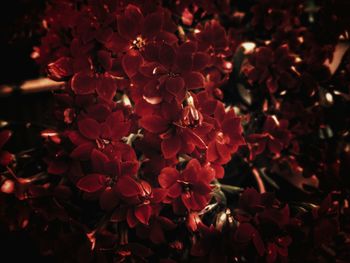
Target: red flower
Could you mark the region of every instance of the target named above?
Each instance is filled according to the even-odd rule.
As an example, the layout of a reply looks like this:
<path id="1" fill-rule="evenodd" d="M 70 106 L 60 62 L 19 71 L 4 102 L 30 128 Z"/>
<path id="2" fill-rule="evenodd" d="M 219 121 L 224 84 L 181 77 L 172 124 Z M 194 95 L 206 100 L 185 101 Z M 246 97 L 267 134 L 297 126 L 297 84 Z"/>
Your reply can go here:
<path id="1" fill-rule="evenodd" d="M 208 63 L 208 56 L 204 53 L 196 51 L 197 47 L 195 42 L 187 42 L 179 46 L 171 45 L 165 43 L 155 47 L 154 55 L 150 62 L 146 63 L 140 69 L 140 74 L 136 75 L 133 81 L 137 86 L 143 86 L 143 96 L 149 99 L 158 98 L 158 103 L 163 100 L 170 101 L 174 98 L 180 103 L 185 99 L 186 91 L 204 88 L 204 84 L 205 80 L 203 75 L 200 71 L 206 67 Z"/>
<path id="2" fill-rule="evenodd" d="M 242 69 L 246 74 L 248 78 L 252 83 L 256 82 L 259 84 L 265 83 L 267 88 L 269 92 L 274 93 L 278 90 L 280 86 L 284 88 L 290 89 L 295 87 L 297 83 L 295 80 L 295 68 L 293 69 L 295 65 L 295 57 L 291 54 L 287 45 L 283 45 L 274 50 L 270 47 L 261 47 L 256 49 L 256 52 L 249 57 L 249 61 L 252 67 L 250 69 L 249 67 Z"/>
<path id="3" fill-rule="evenodd" d="M 116 110 L 118 111 L 108 113 L 108 111 L 102 115 L 106 115 L 106 119 L 104 121 L 100 122 L 91 117 L 82 117 L 77 123 L 79 132 L 73 131 L 68 131 L 68 136 L 73 143 L 77 146 L 71 153 L 71 157 L 78 159 L 85 160 L 89 159 L 90 154 L 93 148 L 97 148 L 103 150 L 112 147 L 114 143 L 118 143 L 123 136 L 128 136 L 131 124 L 124 114 L 123 110 Z M 101 112 L 97 110 L 97 118 L 99 113 L 101 118 Z M 91 114 L 95 114 L 93 110 Z"/>
<path id="4" fill-rule="evenodd" d="M 215 177 L 215 173 L 213 169 L 206 166 L 202 167 L 197 159 L 192 159 L 186 166 L 185 170 L 180 172 L 174 168 L 168 167 L 162 169 L 161 173 L 158 178 L 159 183 L 161 187 L 168 190 L 167 197 L 168 195 L 168 202 L 174 199 L 181 199 L 183 205 L 190 211 L 200 211 L 207 205 L 211 198 L 212 188 L 210 184 Z"/>
<path id="5" fill-rule="evenodd" d="M 122 176 L 117 181 L 115 190 L 119 193 L 126 205 L 120 208 L 125 210 L 117 211 L 114 217 L 118 218 L 116 221 L 124 220 L 126 218 L 127 223 L 131 228 L 135 227 L 139 223 L 148 225 L 151 217 L 154 213 L 157 206 L 162 202 L 165 197 L 166 192 L 162 189 L 158 188 L 152 188 L 148 182 L 141 180 L 137 180 L 130 176 Z"/>
<path id="6" fill-rule="evenodd" d="M 96 74 L 90 71 L 81 71 L 73 75 L 71 79 L 71 87 L 75 94 L 80 95 L 94 94 L 96 92 L 98 96 L 108 102 L 112 100 L 116 92 L 117 88 L 117 83 L 115 79 L 108 73 L 100 74 Z"/>
<path id="7" fill-rule="evenodd" d="M 140 126 L 152 133 L 158 134 L 161 139 L 161 151 L 166 159 L 170 159 L 176 157 L 178 153 L 192 153 L 197 146 L 200 149 L 205 149 L 206 145 L 202 139 L 200 134 L 196 133 L 195 126 L 202 126 L 200 112 L 195 109 L 194 107 L 182 109 L 176 104 L 161 103 L 161 115 L 156 114 L 143 116 L 139 122 Z"/>
<path id="8" fill-rule="evenodd" d="M 289 146 L 292 135 L 288 128 L 288 120 L 279 120 L 274 116 L 268 116 L 265 121 L 263 128 L 263 133 L 259 134 L 252 134 L 247 136 L 247 141 L 249 142 L 249 146 L 251 150 L 251 154 L 250 158 L 254 160 L 255 156 L 261 154 L 267 148 L 272 154 L 279 155 L 283 149 Z"/>

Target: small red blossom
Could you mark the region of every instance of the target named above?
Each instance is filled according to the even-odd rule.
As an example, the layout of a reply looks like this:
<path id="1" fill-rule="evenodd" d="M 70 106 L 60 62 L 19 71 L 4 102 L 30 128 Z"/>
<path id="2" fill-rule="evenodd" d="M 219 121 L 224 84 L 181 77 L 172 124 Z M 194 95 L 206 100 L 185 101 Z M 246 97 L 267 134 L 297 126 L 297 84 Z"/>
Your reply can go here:
<path id="1" fill-rule="evenodd" d="M 172 199 L 180 199 L 183 205 L 190 211 L 199 211 L 207 205 L 211 198 L 212 187 L 210 185 L 215 176 L 215 173 L 213 169 L 207 166 L 202 167 L 200 163 L 195 159 L 193 159 L 187 164 L 185 169 L 180 172 L 174 168 L 168 167 L 164 168 L 159 176 L 158 181 L 162 188 L 167 189 L 167 195 L 168 199 L 164 202 L 171 202 Z"/>

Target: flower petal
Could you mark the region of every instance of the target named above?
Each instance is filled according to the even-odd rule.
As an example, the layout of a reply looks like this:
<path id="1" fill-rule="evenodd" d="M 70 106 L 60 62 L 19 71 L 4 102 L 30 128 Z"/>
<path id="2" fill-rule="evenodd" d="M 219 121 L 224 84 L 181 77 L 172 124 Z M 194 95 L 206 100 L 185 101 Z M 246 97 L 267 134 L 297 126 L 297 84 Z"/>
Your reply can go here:
<path id="1" fill-rule="evenodd" d="M 164 188 L 168 188 L 175 184 L 177 179 L 179 178 L 179 172 L 175 168 L 169 167 L 163 168 L 158 178 L 158 181 L 161 187 Z"/>
<path id="2" fill-rule="evenodd" d="M 94 93 L 96 86 L 96 80 L 93 76 L 91 72 L 83 71 L 82 71 L 75 74 L 74 74 L 71 80 L 71 87 L 75 94 L 82 95 L 90 94 Z"/>
<path id="3" fill-rule="evenodd" d="M 146 116 L 142 117 L 139 121 L 140 126 L 147 130 L 148 131 L 154 133 L 160 133 L 165 132 L 168 128 L 169 126 L 167 121 L 160 117 L 156 115 L 149 115 L 151 116 Z"/>
<path id="4" fill-rule="evenodd" d="M 125 72 L 129 77 L 130 78 L 134 76 L 138 71 L 143 62 L 143 58 L 139 52 L 135 50 L 131 50 L 123 56 L 122 61 L 122 65 Z"/>
<path id="5" fill-rule="evenodd" d="M 91 118 L 86 118 L 79 121 L 78 122 L 78 128 L 81 134 L 87 138 L 93 140 L 97 139 L 99 137 L 100 133 L 100 124 L 95 120 Z"/>
<path id="6" fill-rule="evenodd" d="M 101 190 L 104 187 L 107 180 L 106 176 L 101 174 L 89 174 L 79 179 L 76 186 L 77 186 L 80 190 L 91 193 Z"/>
<path id="7" fill-rule="evenodd" d="M 132 177 L 128 176 L 121 176 L 117 182 L 117 188 L 121 195 L 125 197 L 132 197 L 137 196 L 137 195 L 142 193 L 142 189 L 140 186 Z"/>
<path id="8" fill-rule="evenodd" d="M 161 143 L 161 148 L 165 159 L 169 159 L 175 157 L 180 150 L 181 148 L 181 141 L 179 137 L 178 136 L 174 136 L 163 140 Z"/>
<path id="9" fill-rule="evenodd" d="M 151 217 L 152 211 L 152 207 L 149 205 L 140 205 L 135 208 L 134 214 L 139 221 L 144 224 L 148 225 L 150 217 Z"/>
<path id="10" fill-rule="evenodd" d="M 201 73 L 197 72 L 191 72 L 187 74 L 186 74 L 183 76 L 185 80 L 186 85 L 186 89 L 189 90 L 199 89 L 204 87 L 204 81 L 205 81 L 204 77 Z"/>

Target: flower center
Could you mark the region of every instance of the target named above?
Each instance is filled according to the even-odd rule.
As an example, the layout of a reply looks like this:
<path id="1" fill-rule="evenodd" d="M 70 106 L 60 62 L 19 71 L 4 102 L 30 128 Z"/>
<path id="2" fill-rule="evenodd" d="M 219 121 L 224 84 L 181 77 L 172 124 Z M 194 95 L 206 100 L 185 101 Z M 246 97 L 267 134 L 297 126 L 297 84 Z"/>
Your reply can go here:
<path id="1" fill-rule="evenodd" d="M 136 39 L 132 41 L 132 45 L 134 49 L 141 50 L 143 49 L 146 44 L 146 40 L 141 37 L 142 36 L 137 36 L 137 38 Z"/>

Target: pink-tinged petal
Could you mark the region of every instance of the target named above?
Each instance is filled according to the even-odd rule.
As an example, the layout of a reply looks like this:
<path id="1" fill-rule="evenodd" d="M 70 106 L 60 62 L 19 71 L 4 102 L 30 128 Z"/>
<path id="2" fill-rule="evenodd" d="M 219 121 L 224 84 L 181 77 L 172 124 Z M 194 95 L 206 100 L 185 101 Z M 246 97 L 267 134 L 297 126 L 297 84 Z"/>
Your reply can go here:
<path id="1" fill-rule="evenodd" d="M 197 72 L 191 72 L 187 74 L 185 74 L 183 75 L 186 85 L 185 85 L 187 90 L 191 90 L 203 88 L 205 80 L 203 75 L 201 73 Z"/>
<path id="2" fill-rule="evenodd" d="M 207 67 L 209 65 L 210 61 L 210 57 L 207 53 L 203 52 L 199 52 L 195 54 L 193 58 L 193 68 L 191 68 L 195 71 L 200 71 Z"/>
<path id="3" fill-rule="evenodd" d="M 118 205 L 119 201 L 118 195 L 111 187 L 107 187 L 103 192 L 100 197 L 99 201 L 100 205 L 101 208 L 106 211 L 110 211 L 112 210 Z"/>
<path id="4" fill-rule="evenodd" d="M 168 92 L 169 92 L 175 96 L 178 97 L 179 95 L 184 98 L 185 96 L 186 91 L 185 88 L 185 82 L 183 78 L 179 76 L 175 77 L 170 77 L 166 79 L 165 86 Z"/>
<path id="5" fill-rule="evenodd" d="M 78 128 L 81 134 L 87 138 L 93 140 L 97 139 L 99 137 L 100 133 L 100 124 L 95 120 L 91 118 L 86 118 L 79 121 L 78 122 Z"/>
<path id="6" fill-rule="evenodd" d="M 148 131 L 154 133 L 160 133 L 164 132 L 168 129 L 169 125 L 169 124 L 167 121 L 160 117 L 156 115 L 149 115 L 151 116 L 146 116 L 142 117 L 139 121 L 139 125 Z"/>
<path id="7" fill-rule="evenodd" d="M 79 179 L 76 186 L 81 190 L 90 193 L 96 192 L 104 188 L 107 180 L 106 176 L 101 174 L 89 174 Z"/>
<path id="8" fill-rule="evenodd" d="M 75 74 L 74 75 L 71 80 L 71 87 L 75 94 L 82 95 L 90 94 L 94 93 L 94 92 L 96 88 L 96 80 L 94 76 L 93 76 L 91 72 L 83 71 L 82 71 Z"/>
<path id="9" fill-rule="evenodd" d="M 114 97 L 117 89 L 116 82 L 111 76 L 103 76 L 99 78 L 98 78 L 96 82 L 96 88 L 98 96 L 108 102 L 112 101 L 112 100 Z"/>
<path id="10" fill-rule="evenodd" d="M 106 164 L 109 160 L 107 156 L 103 153 L 100 151 L 96 149 L 93 149 L 91 153 L 91 160 L 94 173 L 95 172 L 104 172 Z"/>
<path id="11" fill-rule="evenodd" d="M 138 34 L 141 33 L 143 24 L 144 24 L 144 18 L 140 9 L 136 6 L 132 5 L 128 5 L 125 10 L 123 15 L 118 15 L 117 18 L 117 23 L 118 31 L 121 36 L 126 39 L 131 40 L 135 39 Z"/>
<path id="12" fill-rule="evenodd" d="M 152 207 L 149 205 L 140 205 L 136 207 L 134 213 L 137 219 L 143 224 L 148 225 L 150 217 L 151 217 L 152 211 Z"/>
<path id="13" fill-rule="evenodd" d="M 126 215 L 127 222 L 130 228 L 134 228 L 138 223 L 139 222 L 135 215 L 134 214 L 133 209 L 128 209 L 127 216 Z"/>
<path id="14" fill-rule="evenodd" d="M 125 197 L 133 197 L 138 195 L 142 193 L 142 189 L 140 186 L 132 177 L 128 176 L 121 176 L 117 182 L 117 188 L 121 195 Z"/>
<path id="15" fill-rule="evenodd" d="M 182 188 L 180 184 L 178 183 L 173 184 L 169 189 L 168 187 L 168 196 L 171 198 L 176 198 L 180 196 L 182 192 Z"/>
<path id="16" fill-rule="evenodd" d="M 167 44 L 163 44 L 159 49 L 159 60 L 161 63 L 163 65 L 169 69 L 171 68 L 175 61 L 176 53 L 173 47 Z"/>
<path id="17" fill-rule="evenodd" d="M 143 58 L 140 53 L 136 50 L 131 50 L 123 56 L 122 61 L 122 66 L 125 72 L 129 77 L 130 78 L 134 76 L 138 71 L 143 62 Z"/>
<path id="18" fill-rule="evenodd" d="M 178 136 L 174 136 L 163 140 L 161 143 L 161 149 L 165 159 L 170 159 L 174 157 L 176 157 L 177 153 L 180 151 L 182 144 L 181 146 L 181 141 L 179 137 Z"/>
<path id="19" fill-rule="evenodd" d="M 147 16 L 144 21 L 144 26 L 143 30 L 142 35 L 148 39 L 151 39 L 157 35 L 160 31 L 162 27 L 163 17 L 162 13 L 160 12 L 156 12 L 148 15 Z"/>
<path id="20" fill-rule="evenodd" d="M 88 142 L 80 145 L 73 150 L 70 155 L 71 158 L 81 160 L 89 160 L 90 158 L 91 153 L 95 146 L 93 143 Z"/>
<path id="21" fill-rule="evenodd" d="M 47 67 L 48 75 L 51 79 L 58 81 L 62 80 L 72 75 L 73 75 L 72 60 L 71 58 L 67 57 L 62 57 L 57 60 L 51 63 L 49 63 Z"/>
<path id="22" fill-rule="evenodd" d="M 162 188 L 168 188 L 175 184 L 179 177 L 180 176 L 178 170 L 174 169 L 176 168 L 169 167 L 163 168 L 158 178 L 159 184 L 160 184 Z"/>
<path id="23" fill-rule="evenodd" d="M 3 130 L 5 131 L 1 131 L 0 134 L 0 150 L 9 139 L 12 135 L 12 132 L 9 130 Z"/>
<path id="24" fill-rule="evenodd" d="M 183 24 L 187 26 L 191 26 L 193 22 L 193 18 L 194 18 L 192 13 L 187 9 L 189 8 L 185 8 L 183 12 L 182 13 L 181 19 L 182 19 Z"/>

